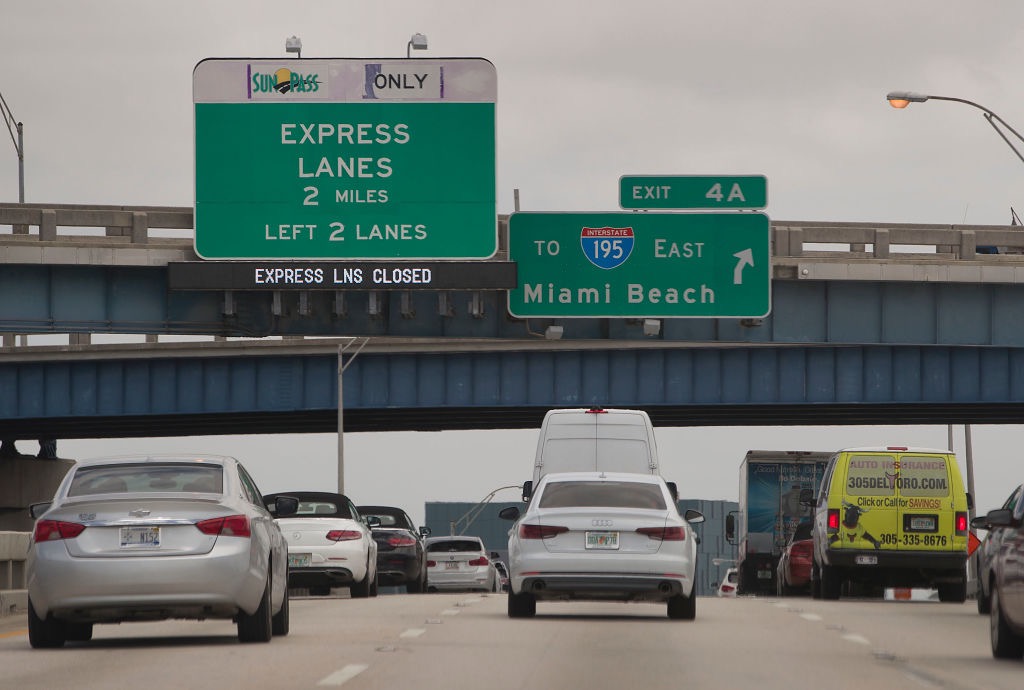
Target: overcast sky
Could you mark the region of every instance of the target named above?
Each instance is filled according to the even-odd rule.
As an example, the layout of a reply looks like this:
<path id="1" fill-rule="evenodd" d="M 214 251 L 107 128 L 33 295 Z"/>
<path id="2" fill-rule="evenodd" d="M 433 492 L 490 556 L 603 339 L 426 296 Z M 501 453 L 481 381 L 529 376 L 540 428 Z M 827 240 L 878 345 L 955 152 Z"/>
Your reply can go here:
<path id="1" fill-rule="evenodd" d="M 235 0 L 166 2 L 6 2 L 0 29 L 0 93 L 25 129 L 25 195 L 28 202 L 190 206 L 193 202 L 192 69 L 206 57 L 283 57 L 286 37 L 301 37 L 304 57 L 403 57 L 412 32 L 426 33 L 430 47 L 418 57 L 485 57 L 495 64 L 498 77 L 497 173 L 499 213 L 511 212 L 516 187 L 524 210 L 618 211 L 618 178 L 625 174 L 764 174 L 768 181 L 768 215 L 774 220 L 1008 224 L 1011 205 L 1024 212 L 1024 165 L 973 107 L 936 101 L 893 110 L 884 95 L 896 89 L 969 99 L 993 110 L 1020 131 L 1024 126 L 1024 89 L 1020 89 L 1024 8 L 1020 1 L 867 0 L 857 3 L 743 0 L 724 3 L 567 1 L 348 0 L 333 2 Z M 357 502 L 397 502 L 421 519 L 423 500 L 477 500 L 494 488 L 528 478 L 536 431 L 421 434 L 350 434 L 345 487 Z M 832 450 L 840 446 L 909 441 L 945 446 L 946 427 L 864 429 L 658 430 L 666 471 L 691 498 L 736 498 L 736 467 L 746 447 Z M 334 436 L 272 439 L 188 439 L 175 445 L 236 454 L 250 465 L 267 492 L 335 483 Z M 980 508 L 994 507 L 1023 479 L 1015 450 L 1020 428 L 975 428 L 975 454 Z M 136 442 L 62 442 L 63 457 L 170 445 Z M 0 201 L 18 200 L 15 147 L 0 143 Z"/>

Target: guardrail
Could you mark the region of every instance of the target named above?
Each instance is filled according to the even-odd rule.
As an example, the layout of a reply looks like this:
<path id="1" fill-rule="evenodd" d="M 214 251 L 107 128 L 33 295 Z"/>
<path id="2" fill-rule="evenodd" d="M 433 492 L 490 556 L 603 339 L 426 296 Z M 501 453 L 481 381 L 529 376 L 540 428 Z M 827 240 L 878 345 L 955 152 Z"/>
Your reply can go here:
<path id="1" fill-rule="evenodd" d="M 773 258 L 791 257 L 826 256 L 879 259 L 916 256 L 951 261 L 969 261 L 992 256 L 996 247 L 1000 255 L 1024 255 L 1024 227 L 1017 226 L 793 221 L 771 221 Z M 67 246 L 125 248 L 156 245 L 188 251 L 192 250 L 194 222 L 193 208 L 187 207 L 123 206 L 52 204 L 27 204 L 0 204 L 0 245 L 43 243 Z M 507 214 L 498 214 L 500 250 L 507 247 Z"/>

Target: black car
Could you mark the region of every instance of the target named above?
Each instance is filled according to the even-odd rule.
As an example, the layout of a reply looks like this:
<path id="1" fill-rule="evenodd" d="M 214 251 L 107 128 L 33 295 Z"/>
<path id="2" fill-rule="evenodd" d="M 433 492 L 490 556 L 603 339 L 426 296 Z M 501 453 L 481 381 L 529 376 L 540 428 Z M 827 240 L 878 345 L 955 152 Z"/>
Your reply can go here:
<path id="1" fill-rule="evenodd" d="M 991 621 L 990 628 L 992 654 L 995 658 L 1021 659 L 1024 655 L 1024 489 L 1019 488 L 1011 497 L 1012 504 L 972 520 L 972 526 L 979 529 L 987 529 L 990 533 L 988 539 L 996 547 L 990 552 L 987 587 Z"/>
<path id="2" fill-rule="evenodd" d="M 428 527 L 417 528 L 406 512 L 400 508 L 387 506 L 357 506 L 360 515 L 379 518 L 380 524 L 373 527 L 372 536 L 378 545 L 377 570 L 379 584 L 387 586 L 405 586 L 408 593 L 425 593 L 427 573 L 424 538 L 431 533 Z"/>

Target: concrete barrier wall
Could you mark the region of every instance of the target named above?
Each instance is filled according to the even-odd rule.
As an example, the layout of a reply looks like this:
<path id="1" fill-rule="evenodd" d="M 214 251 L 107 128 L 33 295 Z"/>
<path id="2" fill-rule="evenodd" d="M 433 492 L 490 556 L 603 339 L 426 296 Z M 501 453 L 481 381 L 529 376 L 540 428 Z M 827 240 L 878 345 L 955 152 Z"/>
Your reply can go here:
<path id="1" fill-rule="evenodd" d="M 31 537 L 31 532 L 0 531 L 0 617 L 23 613 L 27 610 L 27 586 L 25 564 Z"/>

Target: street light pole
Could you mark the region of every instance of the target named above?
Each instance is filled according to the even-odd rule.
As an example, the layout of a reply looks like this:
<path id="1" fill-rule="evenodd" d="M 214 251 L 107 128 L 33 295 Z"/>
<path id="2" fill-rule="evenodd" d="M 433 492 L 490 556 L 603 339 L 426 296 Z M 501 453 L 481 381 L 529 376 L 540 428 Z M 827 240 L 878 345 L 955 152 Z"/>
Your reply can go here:
<path id="1" fill-rule="evenodd" d="M 338 345 L 337 352 L 337 385 L 338 393 L 337 416 L 337 493 L 344 494 L 344 432 L 343 375 L 344 371 L 369 341 L 369 338 L 364 338 L 356 351 L 352 353 L 347 362 L 344 361 L 343 354 L 358 339 L 353 337 L 346 339 L 343 343 Z"/>
<path id="2" fill-rule="evenodd" d="M 996 123 L 1000 124 L 1020 141 L 1024 143 L 1024 137 L 998 115 L 989 109 L 975 102 L 961 98 L 938 96 L 898 91 L 889 93 L 886 97 L 891 106 L 898 109 L 906 108 L 911 102 L 925 102 L 929 100 L 938 100 L 962 103 L 978 109 L 982 111 L 987 121 L 1023 163 L 1024 156 L 1013 144 L 1003 131 Z"/>
<path id="3" fill-rule="evenodd" d="M 8 130 L 15 148 L 18 158 L 19 203 L 24 203 L 24 154 L 23 131 L 23 123 L 16 120 L 1 92 L 0 94 L 0 113 Z"/>
<path id="4" fill-rule="evenodd" d="M 423 50 L 427 49 L 428 45 L 427 37 L 421 33 L 414 33 L 407 44 L 407 59 L 411 57 L 411 53 L 412 49 Z"/>

